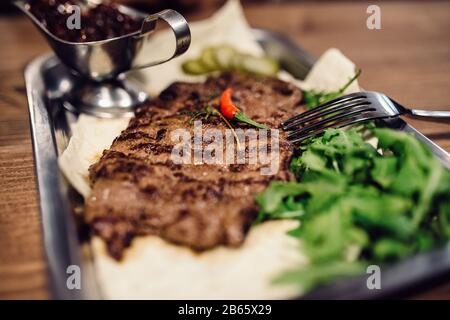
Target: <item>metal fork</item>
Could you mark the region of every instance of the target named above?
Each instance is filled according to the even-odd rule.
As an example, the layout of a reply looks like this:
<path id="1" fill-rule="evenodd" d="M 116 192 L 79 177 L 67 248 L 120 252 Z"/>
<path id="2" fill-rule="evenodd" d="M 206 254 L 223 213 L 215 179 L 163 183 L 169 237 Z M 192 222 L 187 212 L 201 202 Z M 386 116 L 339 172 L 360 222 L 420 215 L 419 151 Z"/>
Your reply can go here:
<path id="1" fill-rule="evenodd" d="M 287 137 L 289 141 L 295 145 L 300 144 L 307 139 L 320 134 L 329 128 L 338 128 L 376 119 L 390 118 L 405 115 L 427 120 L 442 121 L 450 124 L 450 111 L 433 111 L 413 109 L 407 109 L 382 93 L 374 92 L 358 92 L 337 98 L 293 117 L 282 123 L 282 128 L 286 131 L 290 131 Z"/>

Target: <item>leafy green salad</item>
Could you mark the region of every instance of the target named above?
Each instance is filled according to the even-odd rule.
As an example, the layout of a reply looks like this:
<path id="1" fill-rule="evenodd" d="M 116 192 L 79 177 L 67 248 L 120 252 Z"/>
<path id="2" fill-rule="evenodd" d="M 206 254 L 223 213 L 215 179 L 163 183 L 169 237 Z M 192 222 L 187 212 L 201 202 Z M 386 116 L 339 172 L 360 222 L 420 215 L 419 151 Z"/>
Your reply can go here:
<path id="1" fill-rule="evenodd" d="M 308 266 L 286 272 L 275 279 L 275 283 L 297 283 L 303 291 L 308 291 L 316 285 L 330 281 L 336 277 L 361 273 L 367 264 L 384 264 L 412 254 L 422 252 L 446 243 L 450 237 L 450 172 L 443 167 L 425 145 L 409 134 L 385 128 L 376 128 L 372 125 L 346 130 L 329 128 L 323 136 L 311 139 L 305 144 L 291 162 L 291 169 L 297 178 L 297 182 L 273 182 L 264 193 L 257 195 L 257 201 L 260 206 L 258 222 L 275 219 L 298 219 L 300 223 L 298 228 L 288 233 L 298 239 L 309 260 Z M 376 147 L 366 142 L 368 134 L 378 140 Z"/>
<path id="2" fill-rule="evenodd" d="M 298 239 L 309 260 L 308 266 L 288 271 L 274 279 L 275 283 L 297 284 L 304 292 L 339 277 L 363 273 L 367 265 L 389 263 L 410 255 L 426 251 L 445 244 L 450 238 L 450 173 L 433 155 L 427 147 L 410 134 L 386 128 L 377 128 L 372 124 L 347 129 L 329 129 L 320 137 L 309 139 L 291 161 L 291 169 L 296 177 L 296 182 L 273 182 L 265 192 L 256 197 L 261 210 L 256 222 L 277 219 L 297 219 L 300 223 L 298 228 L 288 233 Z M 342 95 L 349 85 L 359 77 L 362 71 L 358 71 L 345 85 L 335 92 L 304 91 L 304 101 L 307 108 L 313 108 Z M 378 143 L 375 147 L 367 142 L 370 138 Z"/>

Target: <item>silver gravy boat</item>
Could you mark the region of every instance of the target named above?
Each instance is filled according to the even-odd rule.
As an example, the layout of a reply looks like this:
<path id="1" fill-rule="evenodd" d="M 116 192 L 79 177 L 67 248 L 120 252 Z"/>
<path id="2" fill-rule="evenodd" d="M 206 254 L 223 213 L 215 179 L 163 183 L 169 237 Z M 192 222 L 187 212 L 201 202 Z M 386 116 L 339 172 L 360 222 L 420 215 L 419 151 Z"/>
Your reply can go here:
<path id="1" fill-rule="evenodd" d="M 174 10 L 169 9 L 149 15 L 122 5 L 117 5 L 117 9 L 122 13 L 142 22 L 141 30 L 121 36 L 104 40 L 85 42 L 71 42 L 60 39 L 51 33 L 32 13 L 26 0 L 14 0 L 14 5 L 27 15 L 44 36 L 56 55 L 63 64 L 69 68 L 74 77 L 70 101 L 71 108 L 99 116 L 108 117 L 129 114 L 138 105 L 147 100 L 147 95 L 140 89 L 133 87 L 132 83 L 127 83 L 124 73 L 131 70 L 145 68 L 164 63 L 186 52 L 189 47 L 191 39 L 190 30 L 187 22 L 183 16 Z M 155 31 L 159 21 L 165 22 L 172 29 L 175 41 L 174 50 L 166 53 L 159 59 L 151 61 L 143 61 L 138 58 L 151 34 Z M 98 4 L 99 0 L 85 0 L 81 3 L 86 6 L 94 6 Z"/>

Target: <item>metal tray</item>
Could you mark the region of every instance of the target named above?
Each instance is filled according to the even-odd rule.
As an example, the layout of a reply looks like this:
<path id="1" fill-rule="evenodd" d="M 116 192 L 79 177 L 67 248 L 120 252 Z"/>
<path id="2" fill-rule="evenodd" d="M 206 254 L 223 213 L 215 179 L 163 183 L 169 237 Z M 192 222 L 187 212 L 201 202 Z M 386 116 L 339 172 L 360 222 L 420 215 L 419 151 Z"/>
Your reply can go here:
<path id="1" fill-rule="evenodd" d="M 34 154 L 45 248 L 49 269 L 53 297 L 59 299 L 93 299 L 102 298 L 101 291 L 97 285 L 90 254 L 82 245 L 70 203 L 73 199 L 73 191 L 58 169 L 57 158 L 66 147 L 71 135 L 70 124 L 76 121 L 77 115 L 66 110 L 63 106 L 74 80 L 67 69 L 52 55 L 46 55 L 37 58 L 28 65 L 25 71 L 25 77 L 28 100 Z M 424 285 L 439 281 L 450 275 L 450 245 L 438 250 L 408 258 L 394 265 L 383 267 L 382 274 L 382 290 L 368 290 L 366 284 L 366 276 L 342 280 L 317 289 L 303 298 L 336 299 L 367 299 L 393 297 L 419 289 Z M 316 60 L 302 49 L 279 34 L 255 28 L 253 32 L 258 41 L 269 55 L 279 60 L 283 68 L 299 79 L 303 79 Z M 402 120 L 383 123 L 395 129 L 411 132 L 430 147 L 435 156 L 441 160 L 446 167 L 450 169 L 450 158 L 449 154 Z M 81 266 L 82 274 L 81 290 L 69 290 L 66 283 L 69 275 L 66 268 L 71 265 Z"/>

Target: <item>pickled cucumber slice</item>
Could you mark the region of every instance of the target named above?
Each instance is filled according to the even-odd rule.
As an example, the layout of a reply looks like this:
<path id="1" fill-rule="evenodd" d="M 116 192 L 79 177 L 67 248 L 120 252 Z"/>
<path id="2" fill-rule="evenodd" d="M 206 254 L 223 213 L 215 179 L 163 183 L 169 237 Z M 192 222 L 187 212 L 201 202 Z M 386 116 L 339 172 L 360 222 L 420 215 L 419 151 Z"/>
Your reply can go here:
<path id="1" fill-rule="evenodd" d="M 235 60 L 238 65 L 237 68 L 242 71 L 257 75 L 274 76 L 278 73 L 279 69 L 279 65 L 277 61 L 273 59 L 266 57 L 257 57 L 249 55 L 241 55 L 241 57 Z"/>
<path id="2" fill-rule="evenodd" d="M 191 59 L 193 60 L 188 60 L 183 63 L 182 65 L 182 69 L 186 74 L 195 75 L 199 75 L 204 74 L 208 72 L 208 68 L 203 64 L 201 60 L 197 59 Z"/>
<path id="3" fill-rule="evenodd" d="M 237 54 L 236 50 L 232 47 L 228 45 L 222 45 L 213 48 L 214 57 L 220 68 L 220 69 L 224 70 L 228 70 L 232 67 L 233 63 L 233 57 Z"/>
<path id="4" fill-rule="evenodd" d="M 269 76 L 275 76 L 279 70 L 279 65 L 277 61 L 267 57 L 257 57 L 247 54 L 240 53 L 232 47 L 228 45 L 222 45 L 218 46 L 205 48 L 198 59 L 189 60 L 182 64 L 182 68 L 185 73 L 193 75 L 200 75 L 215 71 L 219 71 L 234 70 L 251 74 Z"/>
<path id="5" fill-rule="evenodd" d="M 220 66 L 216 60 L 215 55 L 214 48 L 210 47 L 209 48 L 205 48 L 202 52 L 200 59 L 200 60 L 207 70 L 208 71 L 215 71 L 220 69 Z"/>
<path id="6" fill-rule="evenodd" d="M 232 70 L 244 72 L 246 72 L 246 70 L 244 70 L 242 64 L 243 60 L 247 58 L 249 58 L 253 57 L 247 54 L 235 53 L 233 57 L 232 58 L 230 68 Z"/>

